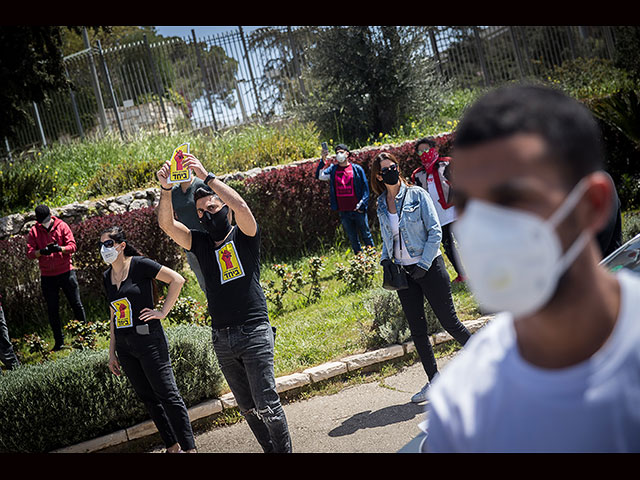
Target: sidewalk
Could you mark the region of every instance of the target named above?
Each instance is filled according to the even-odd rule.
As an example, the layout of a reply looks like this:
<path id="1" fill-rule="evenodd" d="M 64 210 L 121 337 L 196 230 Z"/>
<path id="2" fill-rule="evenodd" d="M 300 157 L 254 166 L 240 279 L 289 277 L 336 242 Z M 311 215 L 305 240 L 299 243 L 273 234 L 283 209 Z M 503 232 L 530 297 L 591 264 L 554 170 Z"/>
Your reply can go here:
<path id="1" fill-rule="evenodd" d="M 334 395 L 318 395 L 306 400 L 283 403 L 289 426 L 294 452 L 307 453 L 390 453 L 398 451 L 419 433 L 418 424 L 424 420 L 424 404 L 412 404 L 410 399 L 427 381 L 422 365 L 417 362 L 382 381 L 349 386 Z M 276 379 L 278 392 L 282 393 L 329 379 L 348 372 L 357 372 L 393 360 L 400 359 L 414 350 L 413 343 L 409 342 L 348 357 Z M 200 453 L 262 453 L 261 449 L 246 423 L 242 420 L 234 425 L 216 428 L 196 435 L 196 445 Z M 55 451 L 61 453 L 82 453 L 127 450 L 127 444 L 157 435 L 157 430 L 150 420 L 137 425 L 105 436 Z M 213 399 L 188 409 L 192 422 L 220 413 L 225 409 L 236 407 L 232 393 L 218 399 Z M 472 333 L 482 327 L 492 317 L 483 317 L 464 324 Z M 445 332 L 431 336 L 433 346 L 453 339 Z M 147 448 L 141 446 L 133 451 L 164 452 L 164 448 Z M 441 370 L 452 357 L 437 360 Z"/>
<path id="2" fill-rule="evenodd" d="M 418 424 L 424 420 L 425 403 L 415 404 L 409 400 L 426 382 L 426 376 L 421 364 L 418 362 L 379 382 L 373 382 L 349 386 L 335 394 L 326 396 L 315 396 L 310 399 L 283 404 L 287 419 L 294 453 L 395 453 L 419 434 Z M 233 425 L 216 429 L 196 435 L 196 443 L 199 453 L 263 453 L 245 421 Z M 441 369 L 453 356 L 437 360 Z M 163 453 L 165 448 L 155 448 L 150 453 Z"/>

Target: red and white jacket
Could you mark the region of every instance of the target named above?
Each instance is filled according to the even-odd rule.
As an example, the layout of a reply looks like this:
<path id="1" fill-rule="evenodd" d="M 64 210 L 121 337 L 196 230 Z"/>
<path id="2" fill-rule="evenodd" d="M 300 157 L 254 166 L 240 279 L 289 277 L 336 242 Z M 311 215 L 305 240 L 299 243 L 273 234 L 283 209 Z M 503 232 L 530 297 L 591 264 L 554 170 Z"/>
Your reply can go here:
<path id="1" fill-rule="evenodd" d="M 68 272 L 73 269 L 71 259 L 71 255 L 76 252 L 77 248 L 73 234 L 67 223 L 52 215 L 53 223 L 49 231 L 37 222 L 30 230 L 27 237 L 27 257 L 31 259 L 36 259 L 36 252 L 45 247 L 51 243 L 56 243 L 62 247 L 65 247 L 65 252 L 53 253 L 49 255 L 43 255 L 38 258 L 40 268 L 42 276 L 53 276 Z"/>
<path id="2" fill-rule="evenodd" d="M 437 201 L 443 210 L 450 209 L 453 205 L 450 201 L 451 189 L 451 185 L 449 181 L 445 176 L 445 171 L 449 165 L 451 159 L 448 157 L 439 157 L 435 148 L 431 148 L 421 155 L 422 166 L 417 168 L 411 175 L 411 182 L 426 189 L 429 176 L 433 176 L 434 184 L 438 193 Z"/>

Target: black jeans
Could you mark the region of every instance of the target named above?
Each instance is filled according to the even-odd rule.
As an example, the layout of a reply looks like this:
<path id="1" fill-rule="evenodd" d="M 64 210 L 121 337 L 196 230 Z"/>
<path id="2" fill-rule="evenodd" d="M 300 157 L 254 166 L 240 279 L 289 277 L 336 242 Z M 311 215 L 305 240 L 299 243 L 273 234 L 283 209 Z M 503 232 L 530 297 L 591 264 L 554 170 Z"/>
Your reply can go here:
<path id="1" fill-rule="evenodd" d="M 398 290 L 397 293 L 410 328 L 411 335 L 425 371 L 430 381 L 437 375 L 437 364 L 429 338 L 427 322 L 424 309 L 424 297 L 428 300 L 438 320 L 444 328 L 455 340 L 464 346 L 471 334 L 459 320 L 456 313 L 451 294 L 450 279 L 442 255 L 438 255 L 433 261 L 431 267 L 422 278 L 415 280 L 408 275 L 408 289 Z"/>
<path id="2" fill-rule="evenodd" d="M 145 406 L 160 434 L 167 448 L 178 443 L 183 450 L 195 449 L 195 442 L 187 408 L 177 388 L 170 360 L 167 340 L 162 327 L 158 325 L 158 328 L 151 328 L 149 335 L 139 335 L 134 331 L 116 335 L 116 350 L 119 362 L 125 374 L 130 381 L 134 390 Z"/>
<path id="3" fill-rule="evenodd" d="M 291 453 L 292 449 L 287 420 L 276 389 L 274 370 L 274 333 L 268 320 L 255 323 L 223 328 L 213 329 L 212 334 L 214 348 L 219 364 L 241 412 L 265 453 Z"/>
<path id="4" fill-rule="evenodd" d="M 460 276 L 464 276 L 462 271 L 459 267 L 456 255 L 455 249 L 455 245 L 451 229 L 453 223 L 451 223 L 442 226 L 442 243 L 445 253 L 455 270 Z"/>
<path id="5" fill-rule="evenodd" d="M 86 318 L 84 309 L 80 299 L 79 287 L 75 270 L 71 270 L 68 272 L 54 276 L 41 276 L 41 285 L 44 298 L 47 305 L 48 318 L 52 329 L 56 345 L 61 345 L 63 342 L 63 336 L 59 311 L 59 290 L 62 289 L 72 309 L 74 315 L 76 319 L 82 322 L 86 322 Z"/>

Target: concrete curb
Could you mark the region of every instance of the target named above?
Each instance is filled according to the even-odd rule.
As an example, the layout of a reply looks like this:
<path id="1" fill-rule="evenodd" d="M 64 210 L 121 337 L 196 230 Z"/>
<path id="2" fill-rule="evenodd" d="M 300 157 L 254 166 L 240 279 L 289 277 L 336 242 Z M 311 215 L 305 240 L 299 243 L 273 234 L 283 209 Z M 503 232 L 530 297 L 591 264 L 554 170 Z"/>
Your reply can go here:
<path id="1" fill-rule="evenodd" d="M 280 393 L 321 382 L 340 375 L 403 357 L 416 349 L 411 341 L 398 345 L 393 345 L 376 350 L 349 356 L 342 359 L 306 369 L 302 372 L 276 378 L 276 390 Z M 153 422 L 149 420 L 139 424 L 90 440 L 74 445 L 55 450 L 49 453 L 90 453 L 155 434 L 157 430 Z M 232 393 L 228 393 L 217 399 L 211 399 L 187 409 L 192 422 L 221 412 L 225 409 L 235 408 L 237 405 Z M 490 321 L 494 316 L 485 316 L 471 321 L 463 322 L 467 329 L 473 333 Z M 441 332 L 431 336 L 430 340 L 433 346 L 449 341 L 454 339 L 447 333 Z"/>

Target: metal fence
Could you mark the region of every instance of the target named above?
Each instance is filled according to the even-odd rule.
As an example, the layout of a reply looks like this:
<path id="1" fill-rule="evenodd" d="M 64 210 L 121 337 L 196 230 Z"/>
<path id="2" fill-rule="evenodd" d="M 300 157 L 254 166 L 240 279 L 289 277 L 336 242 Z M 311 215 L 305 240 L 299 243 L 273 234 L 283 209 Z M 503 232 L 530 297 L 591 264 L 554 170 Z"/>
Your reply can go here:
<path id="1" fill-rule="evenodd" d="M 152 43 L 146 40 L 103 50 L 99 43 L 65 58 L 66 72 L 74 87 L 68 91 L 52 94 L 46 103 L 27 105 L 32 115 L 32 125 L 25 127 L 12 138 L 5 138 L 6 153 L 78 138 L 102 135 L 109 130 L 126 138 L 140 130 L 151 130 L 169 133 L 179 129 L 210 129 L 216 131 L 251 122 L 265 122 L 282 117 L 295 105 L 304 101 L 307 94 L 303 75 L 309 64 L 308 55 L 322 27 L 277 26 L 245 33 L 242 28 L 228 33 L 205 37 L 174 38 Z M 579 57 L 613 58 L 615 43 L 614 26 L 436 26 L 415 28 L 425 33 L 425 54 L 433 58 L 441 74 L 462 87 L 487 86 L 514 79 L 543 76 L 555 66 Z"/>

